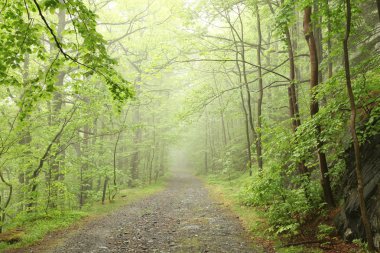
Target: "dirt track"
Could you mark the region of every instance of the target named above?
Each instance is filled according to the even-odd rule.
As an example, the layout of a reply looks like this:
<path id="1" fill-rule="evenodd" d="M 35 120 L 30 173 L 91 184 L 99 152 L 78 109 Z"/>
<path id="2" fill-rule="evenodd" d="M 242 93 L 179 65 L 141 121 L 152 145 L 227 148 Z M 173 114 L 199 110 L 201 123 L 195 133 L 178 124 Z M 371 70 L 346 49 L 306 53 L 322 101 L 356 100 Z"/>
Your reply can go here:
<path id="1" fill-rule="evenodd" d="M 167 189 L 155 195 L 127 206 L 109 215 L 89 222 L 79 229 L 63 235 L 62 238 L 52 238 L 50 242 L 22 251 L 23 252 L 83 253 L 96 252 L 102 253 L 113 252 L 203 252 L 227 253 L 236 252 L 242 253 L 251 252 L 262 252 L 251 245 L 249 238 L 236 217 L 230 212 L 224 208 L 222 204 L 210 198 L 206 189 L 198 179 L 188 174 L 183 173 L 175 175 L 170 181 Z"/>

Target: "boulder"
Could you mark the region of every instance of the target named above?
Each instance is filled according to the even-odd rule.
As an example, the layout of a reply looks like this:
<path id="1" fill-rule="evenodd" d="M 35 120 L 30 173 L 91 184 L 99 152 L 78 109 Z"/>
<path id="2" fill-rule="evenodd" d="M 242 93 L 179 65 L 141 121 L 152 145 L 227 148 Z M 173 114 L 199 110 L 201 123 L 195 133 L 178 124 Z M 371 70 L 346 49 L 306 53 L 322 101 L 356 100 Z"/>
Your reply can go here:
<path id="1" fill-rule="evenodd" d="M 376 248 L 380 248 L 380 134 L 372 137 L 365 143 L 361 146 L 362 170 L 364 182 L 364 195 L 373 234 Z M 352 148 L 347 151 L 346 166 L 346 170 L 343 181 L 343 194 L 344 202 L 341 211 L 336 218 L 336 224 L 338 231 L 343 238 L 348 241 L 351 241 L 356 238 L 365 239 L 365 232 L 360 217 L 360 210 L 357 189 L 357 182 L 355 168 L 355 160 L 353 148 Z"/>

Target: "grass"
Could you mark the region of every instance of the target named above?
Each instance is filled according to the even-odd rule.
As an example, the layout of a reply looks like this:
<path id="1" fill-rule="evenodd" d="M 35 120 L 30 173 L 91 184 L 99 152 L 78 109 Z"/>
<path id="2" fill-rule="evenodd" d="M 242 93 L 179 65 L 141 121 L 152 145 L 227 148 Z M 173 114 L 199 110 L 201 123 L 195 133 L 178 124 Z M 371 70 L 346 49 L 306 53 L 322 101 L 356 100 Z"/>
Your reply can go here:
<path id="1" fill-rule="evenodd" d="M 291 247 L 283 247 L 279 237 L 270 232 L 270 227 L 263 215 L 263 211 L 259 210 L 258 208 L 242 205 L 240 199 L 240 188 L 249 182 L 249 177 L 246 175 L 238 175 L 219 176 L 211 175 L 203 178 L 207 187 L 210 191 L 211 196 L 218 201 L 223 203 L 228 208 L 238 217 L 244 227 L 250 234 L 255 244 L 263 246 L 267 252 L 292 253 L 305 252 L 305 248 L 301 246 Z M 307 252 L 320 252 L 320 250 L 307 248 Z"/>
<path id="2" fill-rule="evenodd" d="M 17 249 L 35 244 L 43 239 L 50 232 L 62 230 L 80 222 L 86 218 L 92 218 L 100 216 L 116 210 L 133 202 L 141 199 L 163 190 L 166 187 L 167 177 L 158 183 L 143 187 L 121 190 L 113 202 L 107 202 L 104 206 L 99 202 L 86 207 L 79 211 L 51 211 L 47 213 L 28 214 L 17 218 L 10 229 L 2 235 L 7 237 L 17 236 L 18 242 L 11 244 L 4 242 L 0 242 L 0 253 L 8 249 Z"/>

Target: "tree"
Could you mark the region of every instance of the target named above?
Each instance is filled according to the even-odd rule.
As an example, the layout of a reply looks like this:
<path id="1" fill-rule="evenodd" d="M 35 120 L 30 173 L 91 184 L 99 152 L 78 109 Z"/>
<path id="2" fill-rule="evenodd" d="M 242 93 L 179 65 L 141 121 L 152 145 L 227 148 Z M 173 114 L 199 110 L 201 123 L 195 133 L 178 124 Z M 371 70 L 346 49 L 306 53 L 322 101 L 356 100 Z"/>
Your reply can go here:
<path id="1" fill-rule="evenodd" d="M 367 212 L 364 195 L 364 182 L 362 172 L 361 163 L 360 146 L 356 130 L 356 121 L 357 113 L 356 109 L 355 98 L 353 92 L 351 81 L 350 67 L 349 52 L 349 47 L 348 47 L 351 28 L 351 16 L 352 18 L 351 2 L 350 0 L 346 0 L 346 24 L 345 35 L 343 41 L 344 63 L 345 74 L 346 82 L 346 86 L 350 104 L 351 111 L 350 122 L 350 130 L 352 137 L 355 156 L 355 167 L 357 182 L 358 195 L 360 207 L 361 217 L 362 222 L 364 227 L 369 250 L 373 252 L 375 251 L 374 241 L 373 239 L 372 232 Z"/>
<path id="2" fill-rule="evenodd" d="M 310 88 L 312 93 L 311 98 L 310 113 L 312 117 L 317 114 L 319 110 L 319 105 L 315 93 L 315 89 L 318 84 L 318 61 L 316 45 L 313 33 L 311 21 L 312 7 L 308 5 L 304 10 L 304 32 L 306 40 L 308 44 L 310 57 Z M 327 163 L 326 156 L 322 149 L 323 144 L 320 139 L 321 127 L 318 123 L 315 128 L 316 128 L 317 142 L 317 150 L 319 162 L 319 166 L 321 173 L 321 181 L 325 200 L 329 207 L 335 207 L 335 203 L 332 192 L 331 188 L 330 177 L 328 173 L 328 167 Z"/>

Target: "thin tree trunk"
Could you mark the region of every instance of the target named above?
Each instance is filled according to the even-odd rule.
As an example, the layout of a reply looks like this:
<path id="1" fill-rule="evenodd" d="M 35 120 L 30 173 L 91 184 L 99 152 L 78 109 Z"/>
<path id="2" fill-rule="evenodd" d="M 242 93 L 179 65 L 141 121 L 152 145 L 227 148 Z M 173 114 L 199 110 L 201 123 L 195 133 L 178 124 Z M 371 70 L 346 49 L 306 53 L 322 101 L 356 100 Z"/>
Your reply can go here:
<path id="1" fill-rule="evenodd" d="M 259 171 L 263 169 L 262 147 L 262 133 L 261 135 L 262 127 L 262 114 L 263 92 L 263 85 L 262 66 L 261 57 L 262 37 L 261 28 L 260 15 L 259 8 L 257 4 L 255 6 L 256 12 L 258 40 L 257 51 L 257 55 L 258 75 L 258 81 L 259 95 L 257 105 L 258 105 L 257 112 L 257 136 L 256 143 L 257 155 Z"/>
<path id="2" fill-rule="evenodd" d="M 317 58 L 317 62 L 320 63 L 323 61 L 323 55 L 322 38 L 323 40 L 322 34 L 322 30 L 320 26 L 318 25 L 314 25 L 313 28 L 314 37 L 316 46 Z M 317 13 L 319 25 L 320 24 L 322 23 L 322 15 L 318 15 L 319 9 L 319 0 L 314 0 L 314 12 Z M 322 69 L 318 69 L 318 83 L 322 83 L 323 81 L 323 74 L 321 70 Z"/>
<path id="3" fill-rule="evenodd" d="M 63 151 L 60 155 L 51 156 L 49 163 L 49 177 L 48 181 L 49 187 L 49 193 L 46 207 L 46 211 L 49 208 L 57 208 L 57 202 L 60 198 L 59 197 L 59 191 L 53 182 L 56 182 L 63 178 L 63 174 L 61 172 L 61 168 L 65 153 Z M 60 71 L 57 77 L 57 81 L 54 86 L 58 88 L 54 93 L 53 99 L 51 105 L 51 112 L 49 116 L 49 121 L 50 125 L 58 124 L 57 120 L 61 111 L 63 104 L 63 96 L 59 88 L 61 87 L 64 85 L 64 79 L 66 75 L 66 71 Z M 58 19 L 57 32 L 57 37 L 62 40 L 64 31 L 66 24 L 66 8 L 60 8 L 57 15 Z M 55 43 L 50 44 L 52 59 L 54 54 L 57 49 Z M 58 147 L 62 147 L 61 146 L 59 139 L 56 143 Z"/>
<path id="4" fill-rule="evenodd" d="M 112 200 L 114 199 L 117 193 L 117 172 L 116 174 L 117 166 L 117 150 L 118 146 L 122 131 L 120 130 L 117 135 L 117 136 L 114 147 L 113 154 L 113 181 L 114 191 L 112 195 Z"/>
<path id="5" fill-rule="evenodd" d="M 289 68 L 290 84 L 288 88 L 289 104 L 290 112 L 290 116 L 292 120 L 292 129 L 294 133 L 296 130 L 300 125 L 301 124 L 299 114 L 298 105 L 295 86 L 295 64 L 294 55 L 290 33 L 288 28 L 285 28 L 285 33 L 287 44 L 288 53 L 289 61 Z"/>
<path id="6" fill-rule="evenodd" d="M 227 146 L 227 134 L 225 120 L 223 104 L 222 94 L 220 93 L 220 89 L 219 89 L 217 81 L 215 76 L 215 72 L 213 72 L 213 74 L 214 84 L 217 90 L 218 94 L 218 99 L 220 110 L 220 116 L 221 120 L 222 132 L 223 142 L 224 146 Z"/>
<path id="7" fill-rule="evenodd" d="M 206 176 L 208 173 L 208 113 L 206 109 L 205 126 L 205 148 L 204 155 L 205 171 Z"/>
<path id="8" fill-rule="evenodd" d="M 103 205 L 105 204 L 106 194 L 108 184 L 109 178 L 107 175 L 104 181 L 102 195 L 102 205 Z"/>
<path id="9" fill-rule="evenodd" d="M 247 145 L 247 157 L 249 173 L 249 176 L 252 176 L 252 160 L 251 147 L 251 143 L 249 129 L 249 125 L 248 114 L 244 97 L 243 90 L 242 86 L 240 85 L 240 94 L 241 102 L 243 110 L 245 123 L 245 129 Z M 238 59 L 238 51 L 236 51 L 236 64 L 239 74 L 239 83 L 241 84 L 242 82 L 242 75 Z"/>
<path id="10" fill-rule="evenodd" d="M 245 50 L 244 41 L 242 41 L 241 44 L 242 49 L 241 52 L 242 62 L 243 60 L 242 67 L 242 74 L 244 82 L 244 85 L 247 97 L 247 107 L 248 117 L 250 128 L 254 137 L 254 140 L 257 144 L 256 139 L 257 141 L 257 136 L 254 124 L 252 108 L 251 96 L 249 87 L 248 82 L 247 74 L 246 70 Z M 257 160 L 259 160 L 259 157 L 257 157 Z"/>
<path id="11" fill-rule="evenodd" d="M 244 36 L 243 23 L 239 12 L 239 18 L 241 26 L 240 42 L 241 48 L 241 52 L 237 46 L 237 41 L 236 41 L 234 32 L 232 24 L 229 22 L 233 37 L 236 51 L 237 55 L 236 56 L 236 60 L 237 64 L 239 61 L 238 57 L 239 53 L 240 52 L 242 64 L 242 72 L 240 69 L 240 65 L 238 65 L 238 69 L 240 74 L 240 78 L 244 79 L 239 81 L 241 82 L 244 81 L 244 85 L 247 96 L 247 104 L 246 106 L 247 118 L 253 138 L 253 140 L 256 144 L 257 146 L 257 135 L 254 124 L 252 108 L 251 96 L 249 88 L 246 67 L 245 51 Z M 249 174 L 252 175 L 252 159 L 250 154 L 249 163 Z M 260 158 L 260 154 L 256 145 L 256 154 L 257 160 L 259 163 Z M 249 155 L 251 152 L 250 148 L 251 144 L 249 144 L 249 153 L 248 151 Z"/>
<path id="12" fill-rule="evenodd" d="M 153 183 L 152 182 L 153 170 L 153 163 L 155 158 L 156 142 L 156 127 L 155 116 L 153 113 L 153 142 L 152 155 L 149 166 L 149 184 Z"/>
<path id="13" fill-rule="evenodd" d="M 331 58 L 332 50 L 331 32 L 332 30 L 331 23 L 331 19 L 330 15 L 331 15 L 330 11 L 329 0 L 326 0 L 327 16 L 327 43 L 328 59 L 329 57 L 328 64 L 328 78 L 331 78 L 333 75 L 333 63 Z"/>
<path id="14" fill-rule="evenodd" d="M 29 117 L 28 115 L 25 121 L 24 121 L 26 124 L 23 130 L 23 136 L 19 143 L 21 145 L 27 146 L 31 144 L 32 138 L 29 128 L 30 128 L 30 122 Z M 25 172 L 20 172 L 19 176 L 19 180 L 20 184 L 27 186 L 29 183 L 31 175 L 33 172 L 33 170 L 31 166 L 28 162 L 24 162 L 24 164 L 27 164 L 27 169 L 26 167 Z M 24 59 L 23 80 L 23 87 L 27 87 L 29 80 L 29 78 L 30 54 L 26 54 Z M 22 191 L 22 201 L 19 202 L 22 203 L 21 210 L 25 210 L 25 204 L 24 204 L 28 193 L 24 191 Z M 27 148 L 23 155 L 27 157 L 32 154 L 31 153 L 30 148 Z M 22 108 L 20 108 L 21 112 Z"/>
<path id="15" fill-rule="evenodd" d="M 27 211 L 31 212 L 33 207 L 36 206 L 37 202 L 36 192 L 38 185 L 37 179 L 45 163 L 48 159 L 53 145 L 59 141 L 67 125 L 68 125 L 72 118 L 76 110 L 76 107 L 74 107 L 71 113 L 68 118 L 67 117 L 56 134 L 47 147 L 44 153 L 40 159 L 38 165 L 35 170 L 30 174 L 32 174 L 30 178 L 29 192 L 30 196 L 27 205 L 26 203 Z"/>
<path id="16" fill-rule="evenodd" d="M 309 48 L 310 58 L 310 82 L 311 98 L 310 113 L 312 117 L 319 112 L 319 106 L 318 102 L 316 98 L 315 89 L 318 84 L 318 63 L 317 52 L 311 21 L 312 8 L 309 6 L 304 9 L 304 30 L 305 38 L 307 42 Z M 335 207 L 335 203 L 332 192 L 331 187 L 326 157 L 325 153 L 321 149 L 323 144 L 320 139 L 321 130 L 321 126 L 317 124 L 316 128 L 317 132 L 317 150 L 321 175 L 321 183 L 323 190 L 324 194 L 324 198 L 327 204 L 330 208 Z"/>
<path id="17" fill-rule="evenodd" d="M 244 99 L 244 95 L 241 87 L 240 89 L 240 93 L 241 101 L 243 109 L 245 121 L 245 129 L 247 145 L 247 158 L 248 162 L 249 176 L 252 176 L 252 158 L 251 147 L 251 143 L 249 131 L 249 125 L 247 111 Z"/>
<path id="18" fill-rule="evenodd" d="M 89 133 L 90 129 L 88 125 L 85 125 L 83 129 L 82 153 L 82 155 L 84 160 L 80 167 L 80 196 L 79 203 L 81 208 L 85 204 L 88 197 L 88 193 L 91 189 L 91 179 L 88 174 L 89 174 L 88 154 L 89 144 Z"/>
<path id="19" fill-rule="evenodd" d="M 296 81 L 296 67 L 295 62 L 293 45 L 291 37 L 290 30 L 287 25 L 284 29 L 284 33 L 286 41 L 289 60 L 289 75 L 290 83 L 288 88 L 289 110 L 289 114 L 292 121 L 292 130 L 294 134 L 297 129 L 301 124 L 301 121 L 299 111 L 298 101 L 296 87 L 295 85 Z M 304 162 L 298 163 L 298 169 L 301 174 L 307 174 L 307 169 Z M 267 2 L 273 15 L 275 12 L 270 1 L 267 0 Z M 281 2 L 283 5 L 284 1 L 282 0 Z"/>
<path id="20" fill-rule="evenodd" d="M 8 207 L 12 197 L 13 189 L 13 185 L 7 181 L 5 179 L 2 172 L 0 172 L 0 178 L 3 183 L 9 188 L 9 191 L 7 199 L 5 203 L 1 208 L 0 206 L 1 211 L 0 222 L 0 233 L 4 232 L 3 231 L 3 225 L 5 221 L 6 217 L 6 211 Z M 0 204 L 2 204 L 1 202 Z"/>
<path id="21" fill-rule="evenodd" d="M 135 131 L 134 141 L 134 145 L 136 145 L 135 150 L 133 153 L 131 160 L 131 178 L 129 181 L 129 186 L 131 187 L 133 181 L 138 179 L 139 178 L 139 174 L 138 167 L 140 162 L 139 153 L 140 153 L 139 148 L 136 146 L 141 142 L 142 132 L 140 127 L 138 127 Z M 141 120 L 140 111 L 140 105 L 137 105 L 136 109 L 134 113 L 134 124 L 139 124 Z"/>
<path id="22" fill-rule="evenodd" d="M 352 88 L 351 79 L 350 69 L 349 50 L 348 45 L 351 27 L 351 4 L 350 0 L 346 0 L 346 30 L 345 37 L 343 41 L 344 61 L 346 84 L 350 105 L 351 110 L 350 125 L 350 131 L 352 136 L 355 156 L 355 169 L 357 178 L 358 188 L 358 195 L 360 207 L 361 217 L 362 222 L 364 227 L 369 250 L 374 253 L 375 247 L 370 224 L 367 211 L 364 195 L 364 182 L 362 172 L 360 152 L 360 146 L 356 130 L 356 118 L 357 114 L 356 110 L 355 99 Z"/>

